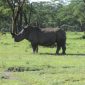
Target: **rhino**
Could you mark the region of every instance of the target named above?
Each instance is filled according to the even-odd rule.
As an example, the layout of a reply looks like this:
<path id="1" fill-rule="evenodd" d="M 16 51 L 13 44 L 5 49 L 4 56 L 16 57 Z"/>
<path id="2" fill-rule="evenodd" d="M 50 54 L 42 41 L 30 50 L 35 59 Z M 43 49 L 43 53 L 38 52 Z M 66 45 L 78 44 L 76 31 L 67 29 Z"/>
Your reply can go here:
<path id="1" fill-rule="evenodd" d="M 32 50 L 33 48 L 33 53 L 36 53 L 34 52 L 38 53 L 38 45 L 43 46 L 47 46 L 48 47 L 56 43 L 57 44 L 56 49 L 57 47 L 56 52 L 56 54 L 59 54 L 60 49 L 62 48 L 62 54 L 66 54 L 65 50 L 66 52 L 66 32 L 63 30 L 59 28 L 42 28 L 30 26 L 27 26 L 23 27 L 23 28 L 18 34 L 12 33 L 11 34 L 14 39 L 15 42 L 19 42 L 25 39 L 31 42 Z"/>

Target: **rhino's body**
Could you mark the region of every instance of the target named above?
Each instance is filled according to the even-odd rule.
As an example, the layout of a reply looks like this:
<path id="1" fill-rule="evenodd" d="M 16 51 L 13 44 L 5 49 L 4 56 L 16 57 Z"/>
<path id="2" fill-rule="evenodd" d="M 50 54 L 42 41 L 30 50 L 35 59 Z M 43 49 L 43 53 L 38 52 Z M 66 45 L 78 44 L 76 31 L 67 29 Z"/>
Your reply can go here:
<path id="1" fill-rule="evenodd" d="M 24 39 L 26 39 L 30 41 L 33 49 L 33 52 L 37 51 L 38 53 L 38 45 L 45 46 L 50 46 L 56 43 L 57 43 L 57 48 L 56 53 L 58 54 L 61 47 L 62 47 L 62 51 L 63 49 L 62 53 L 65 54 L 66 46 L 66 33 L 62 30 L 58 28 L 59 29 L 55 28 L 50 28 L 44 29 L 40 29 L 36 27 L 28 27 L 26 28 L 18 34 L 16 35 L 12 33 L 12 35 L 14 38 L 16 42 L 18 42 Z"/>

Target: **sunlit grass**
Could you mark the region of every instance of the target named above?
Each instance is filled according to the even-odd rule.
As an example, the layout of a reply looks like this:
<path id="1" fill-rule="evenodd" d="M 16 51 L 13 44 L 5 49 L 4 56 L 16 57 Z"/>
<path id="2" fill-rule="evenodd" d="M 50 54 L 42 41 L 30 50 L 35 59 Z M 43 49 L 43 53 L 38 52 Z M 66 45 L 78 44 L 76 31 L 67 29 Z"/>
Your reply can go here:
<path id="1" fill-rule="evenodd" d="M 0 36 L 0 85 L 85 85 L 85 40 L 81 38 L 83 34 L 83 33 L 72 32 L 68 32 L 67 35 L 67 49 L 66 51 L 67 55 L 55 55 L 56 49 L 57 48 L 51 48 L 43 47 L 39 46 L 39 52 L 38 54 L 34 54 L 32 53 L 32 49 L 29 42 L 25 40 L 21 42 L 18 43 L 14 42 L 10 34 L 8 32 L 6 35 Z M 24 67 L 24 70 L 20 72 L 15 69 L 12 69 L 14 70 L 8 72 L 7 69 L 12 67 L 16 68 L 23 67 Z M 25 69 L 29 68 L 28 69 L 28 70 Z"/>

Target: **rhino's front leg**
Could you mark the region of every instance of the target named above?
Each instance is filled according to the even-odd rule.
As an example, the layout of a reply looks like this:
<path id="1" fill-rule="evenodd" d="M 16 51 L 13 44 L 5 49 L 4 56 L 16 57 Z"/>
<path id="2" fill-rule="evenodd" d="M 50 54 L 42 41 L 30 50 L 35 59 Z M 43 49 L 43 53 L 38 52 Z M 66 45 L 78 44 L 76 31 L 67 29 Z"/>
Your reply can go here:
<path id="1" fill-rule="evenodd" d="M 33 43 L 31 43 L 33 51 L 33 53 L 37 52 L 38 54 L 38 45 Z"/>
<path id="2" fill-rule="evenodd" d="M 61 47 L 57 45 L 56 55 L 57 53 L 59 56 L 59 52 Z"/>

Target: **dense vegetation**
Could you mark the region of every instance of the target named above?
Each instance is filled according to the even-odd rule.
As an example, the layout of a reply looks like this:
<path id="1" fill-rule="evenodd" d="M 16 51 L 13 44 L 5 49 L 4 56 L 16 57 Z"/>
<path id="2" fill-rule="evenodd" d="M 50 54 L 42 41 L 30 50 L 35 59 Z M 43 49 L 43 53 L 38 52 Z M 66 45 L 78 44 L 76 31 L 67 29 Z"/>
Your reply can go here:
<path id="1" fill-rule="evenodd" d="M 17 43 L 15 43 L 11 37 L 11 36 L 8 32 L 7 34 L 0 37 L 0 72 L 0 85 L 85 85 L 85 56 L 85 40 L 81 38 L 83 34 L 79 32 L 68 32 L 67 35 L 67 52 L 66 50 L 67 55 L 55 55 L 55 52 L 56 48 L 51 48 L 43 47 L 39 46 L 39 52 L 38 54 L 34 54 L 32 53 L 32 49 L 29 42 L 24 40 L 24 41 Z M 9 41 L 10 39 L 10 43 Z"/>
<path id="2" fill-rule="evenodd" d="M 67 30 L 84 31 L 85 29 L 85 2 L 84 4 L 83 0 L 70 0 L 72 1 L 68 4 L 62 3 L 63 2 L 56 3 L 56 0 L 55 1 L 49 2 L 32 3 L 32 8 L 30 8 L 30 4 L 26 4 L 24 7 L 24 12 L 26 15 L 29 23 L 29 14 L 31 9 L 31 24 L 35 25 L 35 24 L 39 23 L 37 24 L 41 27 L 58 27 L 56 26 L 63 28 Z M 3 31 L 10 31 L 11 25 L 11 15 L 12 17 L 11 11 L 8 5 L 5 0 L 0 0 L 0 30 Z"/>

